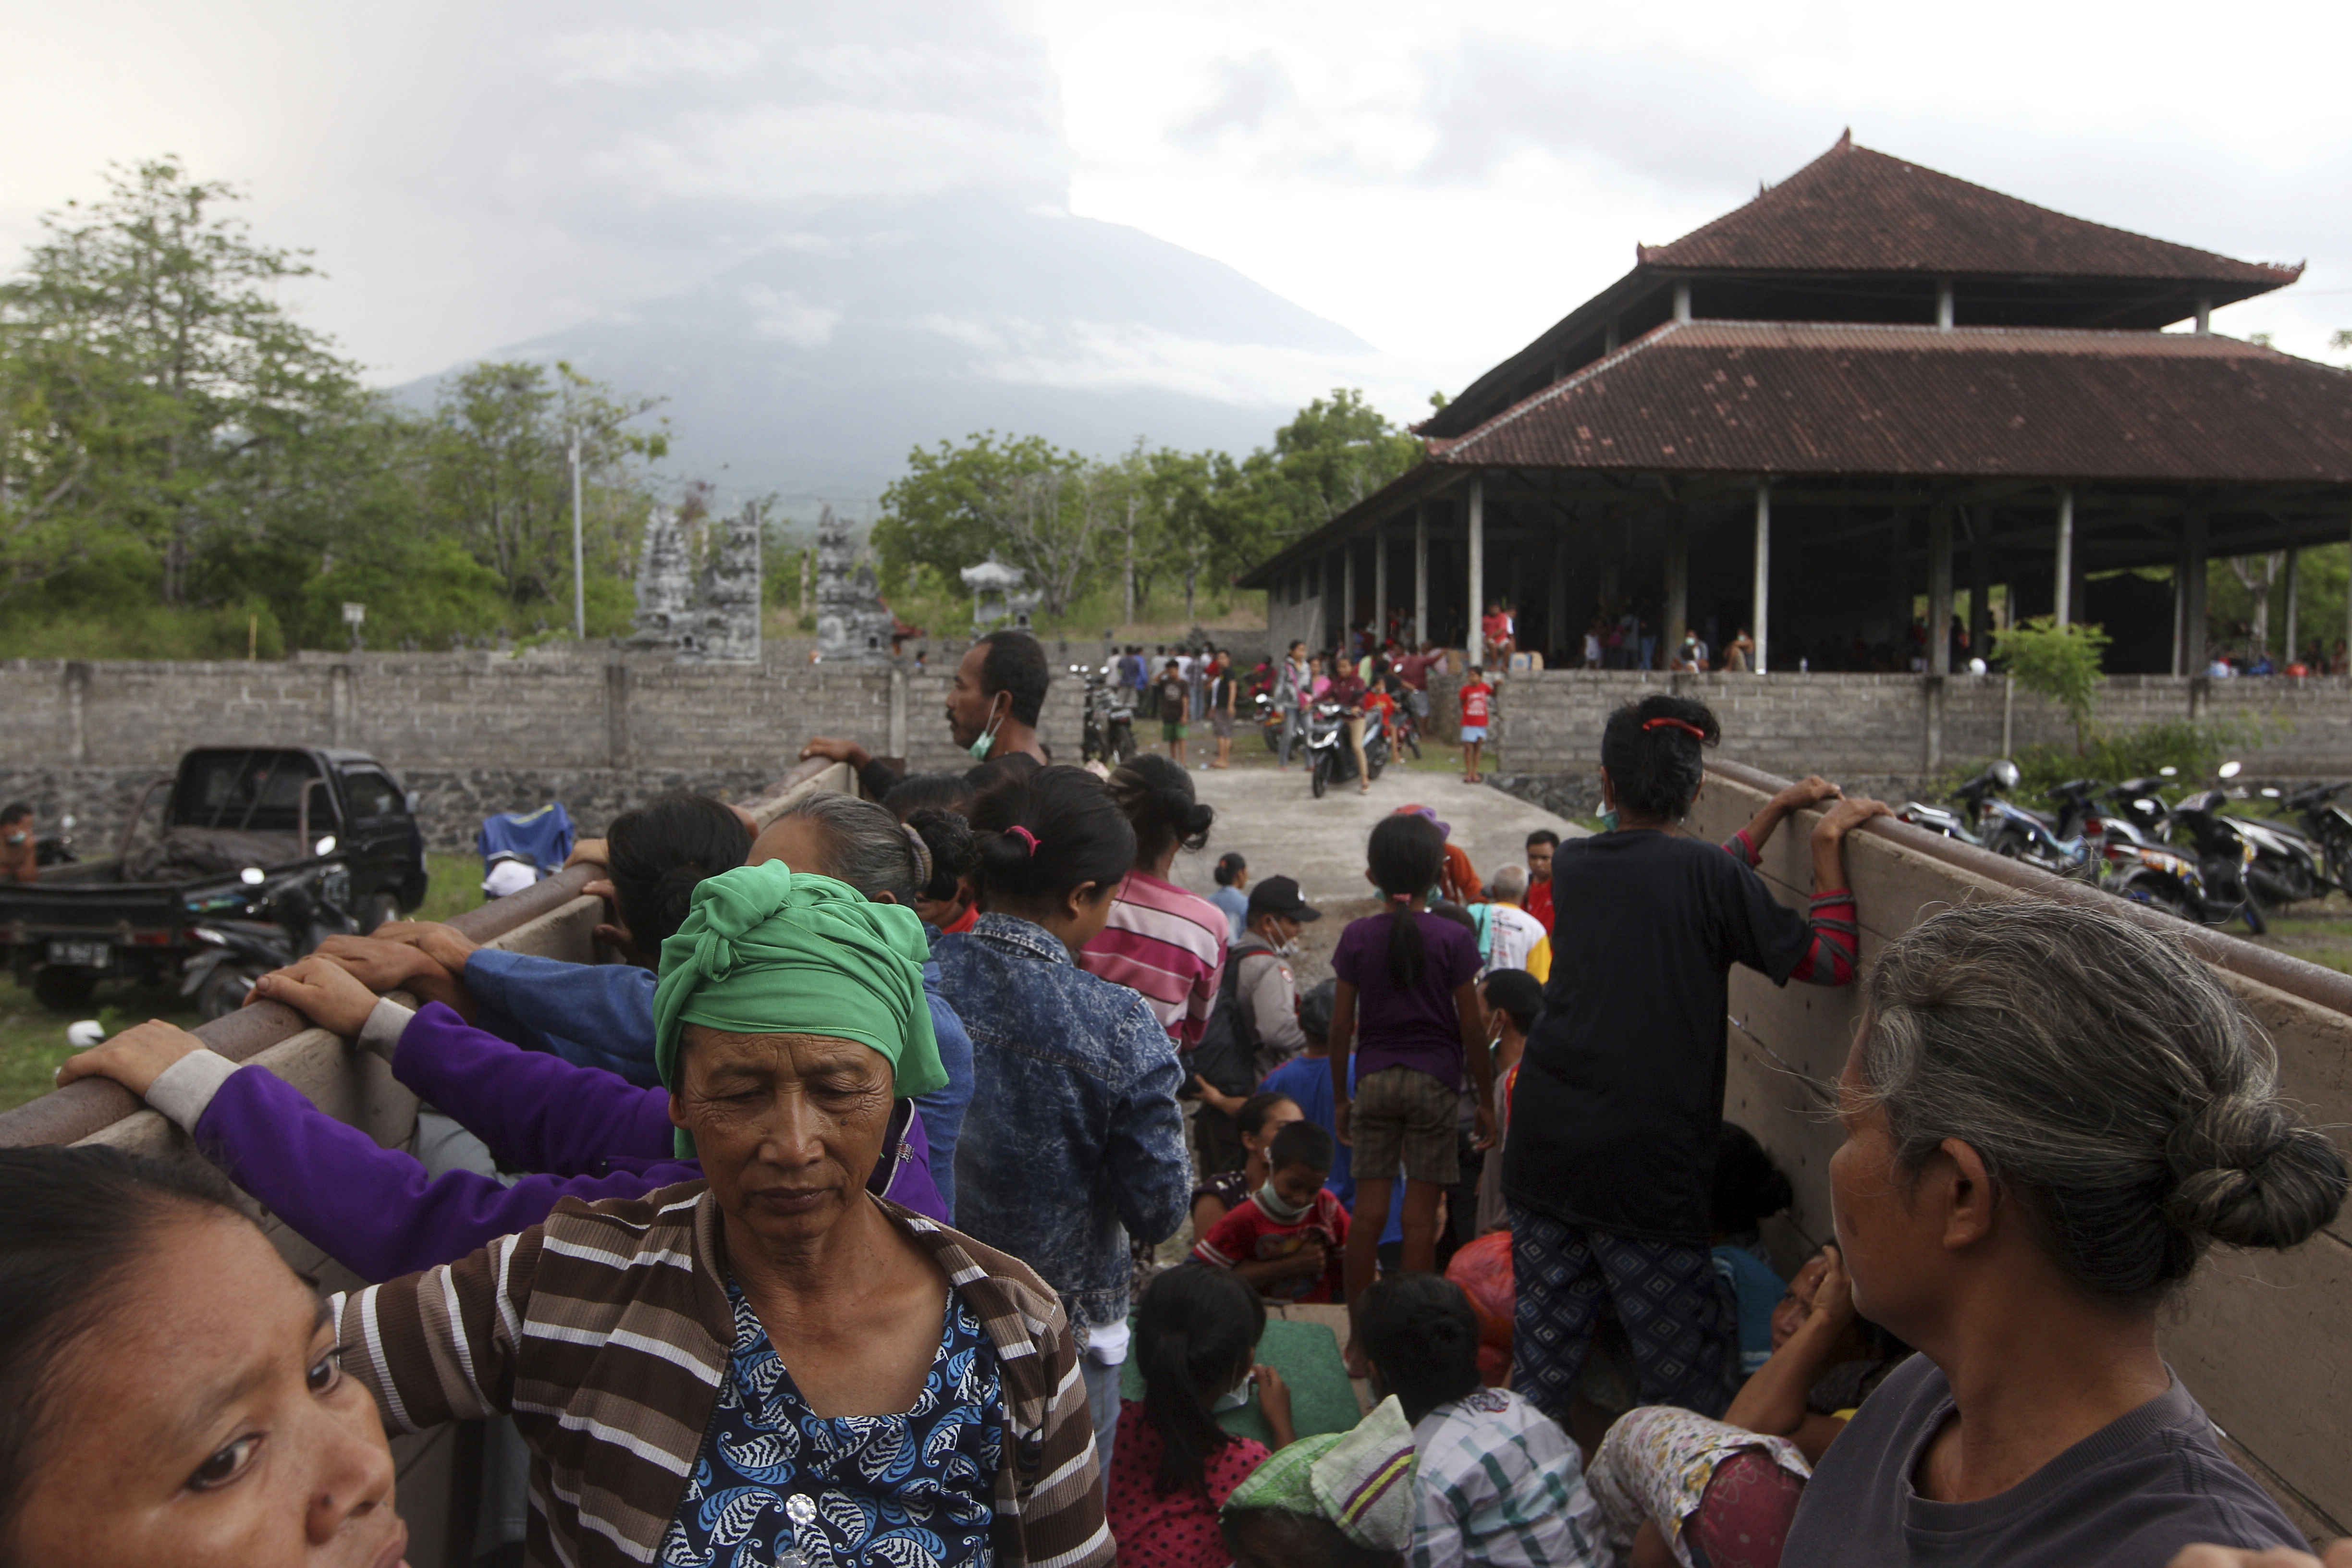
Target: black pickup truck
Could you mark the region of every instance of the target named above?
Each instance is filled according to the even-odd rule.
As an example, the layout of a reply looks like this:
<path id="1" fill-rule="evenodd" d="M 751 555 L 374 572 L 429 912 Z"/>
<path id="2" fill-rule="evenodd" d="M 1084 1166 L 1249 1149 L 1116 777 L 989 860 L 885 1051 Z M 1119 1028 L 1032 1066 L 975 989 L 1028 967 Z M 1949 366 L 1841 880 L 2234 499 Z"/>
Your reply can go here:
<path id="1" fill-rule="evenodd" d="M 363 752 L 310 748 L 210 747 L 187 752 L 172 778 L 156 780 L 142 796 L 113 858 L 43 867 L 34 883 L 0 881 L 0 955 L 47 1005 L 79 1007 L 100 979 L 175 980 L 196 946 L 200 921 L 241 919 L 266 908 L 274 890 L 289 879 L 300 879 L 364 931 L 418 906 L 427 888 L 422 839 L 407 794 L 386 769 Z M 168 789 L 160 829 L 143 847 L 132 850 L 156 795 Z"/>

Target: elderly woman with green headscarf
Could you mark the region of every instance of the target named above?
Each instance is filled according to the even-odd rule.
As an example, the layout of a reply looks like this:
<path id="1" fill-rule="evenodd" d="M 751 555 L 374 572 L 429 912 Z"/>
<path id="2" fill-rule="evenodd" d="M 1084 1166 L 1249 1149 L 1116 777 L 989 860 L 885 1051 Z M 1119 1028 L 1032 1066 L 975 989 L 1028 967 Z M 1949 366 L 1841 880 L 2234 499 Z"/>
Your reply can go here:
<path id="1" fill-rule="evenodd" d="M 911 910 L 867 902 L 847 885 L 773 861 L 707 879 L 680 930 L 664 943 L 656 1006 L 659 1065 L 681 1146 L 698 1153 L 708 1179 L 627 1201 L 560 1205 L 544 1224 L 454 1263 L 334 1300 L 345 1364 L 372 1389 L 392 1430 L 512 1412 L 532 1453 L 529 1562 L 741 1565 L 1108 1563 L 1112 1559 L 1084 1384 L 1063 1308 L 1026 1266 L 868 1192 L 895 1102 L 942 1080 L 921 981 L 927 942 Z"/>

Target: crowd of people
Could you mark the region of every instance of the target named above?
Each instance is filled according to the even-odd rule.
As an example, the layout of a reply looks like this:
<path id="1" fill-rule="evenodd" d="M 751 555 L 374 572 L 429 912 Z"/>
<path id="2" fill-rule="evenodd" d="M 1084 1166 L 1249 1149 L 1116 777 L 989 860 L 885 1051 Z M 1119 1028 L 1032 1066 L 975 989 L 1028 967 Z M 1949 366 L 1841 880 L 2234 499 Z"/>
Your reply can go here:
<path id="1" fill-rule="evenodd" d="M 184 1130 L 202 1161 L 157 1162 L 98 1146 L 0 1153 L 0 1565 L 394 1564 L 404 1552 L 387 1436 L 486 1420 L 481 1557 L 541 1564 L 1166 1564 L 1180 1568 L 2043 1563 L 2241 1568 L 2300 1562 L 2304 1542 L 2159 1356 L 2157 1315 L 2212 1247 L 2289 1247 L 2336 1218 L 2347 1189 L 2344 1162 L 2283 1100 L 2259 1033 L 2200 963 L 2102 908 L 2015 901 L 1935 911 L 1863 958 L 1845 839 L 1886 809 L 1815 777 L 1789 786 L 1720 845 L 1685 831 L 1719 729 L 1702 703 L 1660 693 L 1620 707 L 1597 740 L 1608 832 L 1537 835 L 1485 878 L 1427 807 L 1383 816 L 1364 845 L 1376 908 L 1339 932 L 1328 980 L 1301 993 L 1292 960 L 1318 910 L 1294 879 L 1223 854 L 1208 900 L 1174 875 L 1217 828 L 1179 758 L 1146 753 L 1104 776 L 1042 756 L 1043 649 L 1001 633 L 964 658 L 945 716 L 970 769 L 904 777 L 851 741 L 809 742 L 858 770 L 864 796 L 805 795 L 767 823 L 690 794 L 646 801 L 583 846 L 622 963 L 581 966 L 498 952 L 431 922 L 339 938 L 255 989 L 372 1053 L 452 1126 L 432 1154 L 381 1147 L 271 1073 L 160 1021 L 124 1029 L 59 1073 L 117 1081 Z M 1862 988 L 1862 1019 L 1834 1095 L 1843 1141 L 1827 1171 L 1836 1234 L 1784 1282 L 1764 1240 L 1792 1184 L 1752 1134 L 1724 1118 L 1728 971 L 1738 964 L 1778 984 Z M 1347 1365 L 1370 1390 L 1361 1420 L 1307 1426 L 1266 1347 L 1273 1314 L 1343 1308 Z M 320 1299 L 248 1217 L 255 1203 L 367 1283 Z M 1808 813 L 1811 904 L 1782 905 L 1756 870 L 1769 841 Z"/>

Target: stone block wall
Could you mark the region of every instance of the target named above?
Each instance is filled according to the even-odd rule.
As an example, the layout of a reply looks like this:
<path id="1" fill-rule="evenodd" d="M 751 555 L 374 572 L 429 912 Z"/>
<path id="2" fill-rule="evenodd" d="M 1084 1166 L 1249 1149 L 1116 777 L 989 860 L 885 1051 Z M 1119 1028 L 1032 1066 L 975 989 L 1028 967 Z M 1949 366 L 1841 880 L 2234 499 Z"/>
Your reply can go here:
<path id="1" fill-rule="evenodd" d="M 1700 675 L 1604 671 L 1549 671 L 1497 679 L 1498 754 L 1490 765 L 1516 773 L 1564 774 L 1596 771 L 1601 731 L 1609 713 L 1622 702 L 1654 691 L 1678 691 L 1707 702 L 1723 722 L 1723 755 L 1779 773 L 1915 778 L 2001 751 L 2007 682 L 2000 677 L 1835 674 Z M 2352 776 L 2352 677 L 2234 679 L 2120 676 L 2105 682 L 2097 703 L 2096 722 L 2114 731 L 2189 718 L 2239 723 L 2253 735 L 2241 752 L 2250 773 L 2269 776 Z M 2010 750 L 2072 739 L 2064 715 L 2036 696 L 2014 694 Z M 1455 731 L 1457 679 L 1433 681 L 1433 729 L 1444 739 Z"/>
<path id="2" fill-rule="evenodd" d="M 418 794 L 428 839 L 436 848 L 468 848 L 482 816 L 562 800 L 577 821 L 598 827 L 623 806 L 668 788 L 690 788 L 745 795 L 767 787 L 793 766 L 806 738 L 844 735 L 923 770 L 967 766 L 942 718 L 953 665 L 935 660 L 930 668 L 808 664 L 804 654 L 775 649 L 759 664 L 691 664 L 590 653 L 306 656 L 281 662 L 0 661 L 0 796 L 33 803 L 47 830 L 70 811 L 82 854 L 109 853 L 142 789 L 193 746 L 238 743 L 340 746 L 371 752 Z M 1076 762 L 1082 736 L 1082 688 L 1059 661 L 1039 730 L 1055 752 Z"/>

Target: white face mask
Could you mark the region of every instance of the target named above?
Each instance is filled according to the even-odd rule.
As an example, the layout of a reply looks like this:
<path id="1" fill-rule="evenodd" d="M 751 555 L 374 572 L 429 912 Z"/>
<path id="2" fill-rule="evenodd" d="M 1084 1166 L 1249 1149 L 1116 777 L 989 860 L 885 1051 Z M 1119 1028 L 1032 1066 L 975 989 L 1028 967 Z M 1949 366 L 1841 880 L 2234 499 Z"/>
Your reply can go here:
<path id="1" fill-rule="evenodd" d="M 1244 1376 L 1238 1385 L 1217 1397 L 1212 1404 L 1212 1414 L 1223 1414 L 1245 1408 L 1250 1403 L 1254 1382 L 1254 1373 Z"/>
<path id="2" fill-rule="evenodd" d="M 995 713 L 992 709 L 992 715 L 980 736 L 969 749 L 970 754 L 977 761 L 984 762 L 988 759 L 995 736 L 1003 722 L 1003 716 Z"/>

